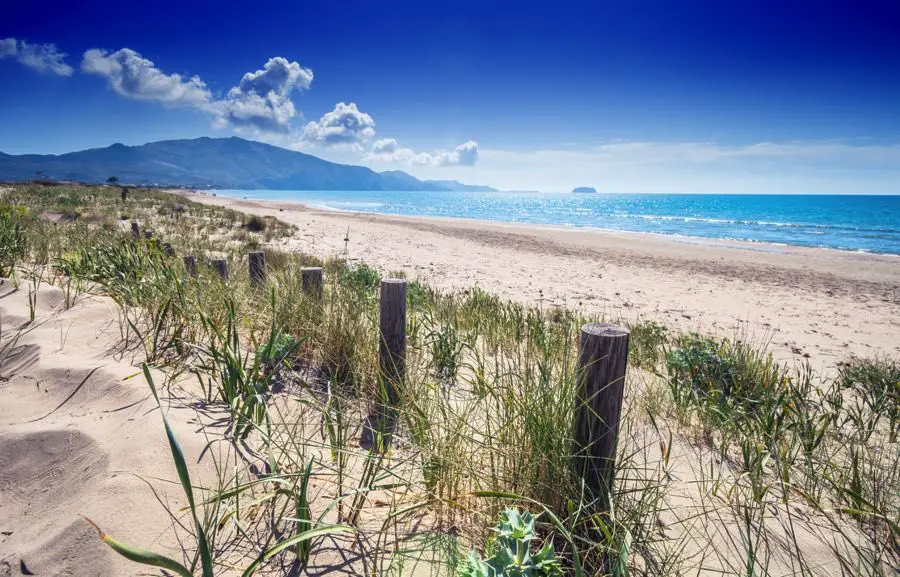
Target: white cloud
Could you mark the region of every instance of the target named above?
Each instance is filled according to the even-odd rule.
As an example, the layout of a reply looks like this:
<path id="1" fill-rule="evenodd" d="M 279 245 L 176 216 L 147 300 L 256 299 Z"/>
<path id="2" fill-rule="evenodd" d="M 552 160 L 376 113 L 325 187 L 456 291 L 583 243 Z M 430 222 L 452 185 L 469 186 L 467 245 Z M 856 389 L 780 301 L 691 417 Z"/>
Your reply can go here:
<path id="1" fill-rule="evenodd" d="M 479 158 L 478 143 L 470 140 L 458 146 L 452 151 L 440 152 L 433 157 L 433 161 L 436 166 L 449 166 L 453 165 L 472 166 L 476 164 Z"/>
<path id="2" fill-rule="evenodd" d="M 622 142 L 606 142 L 581 149 L 481 150 L 479 165 L 467 169 L 467 179 L 515 190 L 569 191 L 576 186 L 593 186 L 602 192 L 735 193 L 897 193 L 900 180 L 900 144 L 865 144 L 831 141 L 795 142 L 765 142 L 732 146 L 706 142 Z"/>
<path id="3" fill-rule="evenodd" d="M 331 145 L 345 145 L 360 149 L 363 142 L 375 135 L 375 122 L 371 115 L 359 110 L 355 103 L 348 104 L 341 102 L 336 104 L 333 110 L 323 115 L 319 121 L 311 121 L 304 127 L 303 140 L 307 142 L 320 143 Z"/>
<path id="4" fill-rule="evenodd" d="M 134 50 L 124 48 L 112 53 L 97 49 L 86 50 L 81 65 L 82 72 L 103 76 L 113 90 L 123 96 L 134 99 L 161 102 L 166 105 L 180 105 L 204 108 L 211 102 L 211 94 L 206 85 L 198 76 L 184 78 L 177 73 L 166 74 L 156 67 L 152 61 L 143 57 Z"/>
<path id="5" fill-rule="evenodd" d="M 434 156 L 428 153 L 422 152 L 421 153 L 415 154 L 409 159 L 409 164 L 420 166 L 440 166 L 436 161 Z"/>
<path id="6" fill-rule="evenodd" d="M 17 40 L 14 38 L 6 38 L 4 39 L 0 39 L 0 58 L 15 56 L 17 53 Z"/>
<path id="7" fill-rule="evenodd" d="M 72 67 L 65 63 L 66 54 L 59 51 L 54 44 L 30 44 L 26 41 L 13 38 L 0 39 L 0 59 L 9 57 L 14 58 L 23 65 L 41 72 L 48 72 L 62 76 L 70 76 L 73 72 Z"/>
<path id="8" fill-rule="evenodd" d="M 399 148 L 399 144 L 397 140 L 392 138 L 381 139 L 373 143 L 372 150 L 372 154 L 394 154 Z"/>
<path id="9" fill-rule="evenodd" d="M 408 148 L 401 147 L 396 139 L 390 138 L 378 140 L 374 142 L 371 149 L 363 158 L 364 161 L 389 162 L 406 162 L 411 163 L 417 154 L 414 151 Z"/>
<path id="10" fill-rule="evenodd" d="M 282 95 L 286 95 L 295 89 L 300 90 L 306 90 L 310 88 L 314 76 L 312 70 L 303 67 L 297 62 L 292 62 L 283 57 L 273 57 L 268 60 L 262 69 L 252 73 L 245 73 L 237 89 L 244 94 L 252 92 L 260 95 L 264 95 L 273 92 Z"/>
<path id="11" fill-rule="evenodd" d="M 433 153 L 423 152 L 416 153 L 412 149 L 401 147 L 396 139 L 383 139 L 375 142 L 369 152 L 363 157 L 363 161 L 390 162 L 406 163 L 414 166 L 431 167 L 462 166 L 473 166 L 477 163 L 479 156 L 478 144 L 472 140 L 458 146 L 452 151 L 438 151 Z"/>
<path id="12" fill-rule="evenodd" d="M 298 114 L 290 97 L 293 91 L 302 91 L 309 88 L 313 80 L 313 71 L 303 67 L 297 62 L 292 62 L 282 57 L 273 57 L 267 62 L 262 70 L 245 74 L 239 85 L 230 89 L 225 99 L 215 103 L 213 109 L 218 116 L 220 123 L 230 124 L 238 128 L 246 128 L 262 132 L 288 133 L 291 129 L 291 121 Z"/>
<path id="13" fill-rule="evenodd" d="M 128 98 L 158 102 L 165 105 L 193 107 L 214 116 L 216 126 L 231 126 L 240 131 L 247 131 L 259 137 L 269 134 L 286 134 L 292 130 L 292 119 L 298 114 L 291 99 L 291 92 L 309 89 L 313 79 L 313 71 L 283 57 L 275 57 L 268 60 L 262 69 L 244 74 L 239 84 L 228 91 L 224 98 L 215 99 L 204 81 L 197 76 L 188 78 L 176 73 L 168 74 L 159 69 L 154 63 L 127 47 L 111 53 L 97 48 L 85 51 L 81 66 L 83 72 L 104 77 L 115 92 Z"/>

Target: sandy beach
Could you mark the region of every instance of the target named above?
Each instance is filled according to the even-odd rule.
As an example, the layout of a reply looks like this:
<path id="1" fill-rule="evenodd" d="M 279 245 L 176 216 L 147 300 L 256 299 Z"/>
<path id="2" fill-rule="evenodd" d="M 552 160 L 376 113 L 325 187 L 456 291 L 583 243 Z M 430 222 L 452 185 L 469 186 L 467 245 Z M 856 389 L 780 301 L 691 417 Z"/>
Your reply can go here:
<path id="1" fill-rule="evenodd" d="M 185 252 L 190 246 L 173 223 L 199 238 L 220 231 L 201 250 L 215 253 L 227 243 L 239 243 L 241 259 L 271 232 L 275 248 L 367 263 L 386 275 L 402 273 L 448 291 L 478 287 L 512 300 L 544 307 L 570 307 L 615 323 L 655 319 L 675 331 L 693 331 L 769 343 L 776 358 L 788 363 L 809 361 L 818 377 L 832 377 L 840 363 L 852 357 L 897 356 L 900 345 L 900 257 L 759 244 L 465 220 L 418 218 L 327 211 L 298 204 L 256 201 L 173 190 L 197 202 L 275 218 L 294 226 L 293 232 L 271 221 L 265 231 L 248 238 L 245 215 L 223 212 L 225 219 L 196 229 L 206 210 L 195 205 L 164 214 L 181 202 L 166 195 L 131 215 Z M 158 411 L 140 369 L 148 341 L 128 332 L 150 317 L 129 317 L 100 285 L 53 285 L 32 278 L 26 265 L 15 279 L 0 279 L 0 551 L 0 575 L 147 575 L 106 548 L 82 514 L 114 536 L 176 558 L 193 544 L 184 524 L 184 502 Z M 638 366 L 629 372 L 629 402 L 642 409 L 628 412 L 619 444 L 640 450 L 629 471 L 659 471 L 648 483 L 665 483 L 665 503 L 654 526 L 698 574 L 719 575 L 744 563 L 741 527 L 732 499 L 703 488 L 709 483 L 731 483 L 743 492 L 744 467 L 721 456 L 689 423 L 682 428 L 668 412 L 672 401 L 651 368 Z M 229 420 L 223 403 L 206 401 L 192 373 L 178 364 L 162 394 L 164 408 L 187 457 L 194 485 L 212 490 L 226 482 L 221 472 L 239 468 L 252 480 L 263 470 L 257 452 L 234 453 L 225 442 Z M 795 550 L 778 545 L 789 538 L 783 520 L 800 523 L 790 538 L 805 559 L 823 560 L 810 574 L 834 575 L 833 535 L 821 515 L 799 500 L 773 514 L 765 530 L 772 543 L 771 574 L 792 572 Z M 291 431 L 287 437 L 324 463 L 315 375 L 291 366 L 286 388 L 272 398 L 294 408 L 302 398 L 300 413 L 272 411 L 274 430 Z M 360 575 L 381 534 L 358 551 L 336 538 L 319 545 L 312 566 L 331 574 Z M 317 508 L 346 489 L 336 489 L 329 469 L 322 469 L 309 484 Z M 480 399 L 463 391 L 453 397 L 453 412 L 466 422 L 481 410 Z M 375 492 L 364 518 L 380 526 L 390 501 Z M 117 191 L 98 190 L 112 208 L 109 227 L 131 228 L 120 216 Z M 349 453 L 365 463 L 361 425 L 347 430 Z M 666 435 L 641 420 L 651 407 L 674 435 Z M 248 285 L 230 282 L 228 291 L 242 300 L 257 295 Z M 421 457 L 398 447 L 398 472 Z M 444 450 L 445 437 L 436 437 L 417 450 Z M 168 366 L 153 368 L 154 379 L 166 383 Z M 434 575 L 426 562 L 420 571 L 384 574 Z M 348 309 L 348 326 L 358 325 L 358 309 Z M 405 507 L 412 494 L 396 493 L 396 504 Z M 428 388 L 421 388 L 416 399 L 428 407 Z M 352 415 L 362 424 L 364 404 Z M 896 465 L 872 461 L 886 472 Z M 166 279 L 158 271 L 147 278 Z"/>
<path id="2" fill-rule="evenodd" d="M 299 228 L 286 245 L 322 257 L 345 255 L 387 272 L 400 271 L 444 289 L 462 289 L 474 286 L 523 302 L 575 307 L 616 320 L 655 319 L 676 330 L 692 330 L 771 343 L 773 353 L 781 360 L 808 358 L 814 369 L 827 370 L 847 357 L 895 354 L 900 350 L 900 257 L 764 244 L 479 221 L 327 211 L 292 203 L 238 199 L 199 193 L 181 193 L 196 201 L 228 207 L 249 213 L 276 217 Z"/>

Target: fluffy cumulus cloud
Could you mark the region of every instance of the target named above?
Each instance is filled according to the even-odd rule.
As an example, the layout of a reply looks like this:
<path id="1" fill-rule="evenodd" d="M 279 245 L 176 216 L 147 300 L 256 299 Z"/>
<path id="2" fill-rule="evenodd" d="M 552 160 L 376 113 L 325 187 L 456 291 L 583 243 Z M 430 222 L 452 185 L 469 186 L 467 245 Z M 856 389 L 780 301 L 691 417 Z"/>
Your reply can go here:
<path id="1" fill-rule="evenodd" d="M 359 150 L 363 150 L 363 143 L 375 135 L 375 122 L 371 115 L 359 110 L 356 104 L 340 102 L 317 121 L 310 121 L 302 129 L 293 122 L 299 114 L 292 100 L 292 94 L 310 89 L 314 76 L 312 70 L 280 56 L 269 59 L 260 70 L 245 73 L 238 84 L 234 86 L 221 98 L 215 98 L 205 83 L 197 76 L 188 78 L 176 73 L 168 74 L 133 49 L 123 48 L 115 52 L 96 49 L 85 51 L 81 65 L 82 72 L 102 76 L 116 93 L 129 98 L 158 102 L 167 105 L 191 106 L 212 115 L 216 126 L 233 128 L 239 132 L 247 132 L 257 137 L 282 142 L 290 138 L 299 145 L 316 144 L 332 146 L 347 146 Z M 16 49 L 16 42 L 1 41 L 0 56 Z"/>
<path id="2" fill-rule="evenodd" d="M 369 161 L 406 163 L 412 165 L 432 167 L 453 166 L 473 166 L 477 163 L 479 156 L 478 146 L 477 142 L 469 141 L 456 147 L 452 150 L 437 151 L 433 153 L 423 152 L 417 153 L 411 149 L 403 147 L 394 139 L 383 139 L 375 142 L 363 159 Z"/>
<path id="3" fill-rule="evenodd" d="M 380 139 L 373 143 L 372 150 L 372 154 L 394 154 L 399 148 L 399 144 L 397 140 L 392 138 Z"/>
<path id="4" fill-rule="evenodd" d="M 73 69 L 65 62 L 66 54 L 59 51 L 54 44 L 31 44 L 23 40 L 13 38 L 0 39 L 0 58 L 13 58 L 23 65 L 41 72 L 47 72 L 67 77 L 73 73 Z"/>
<path id="5" fill-rule="evenodd" d="M 112 53 L 98 49 L 87 50 L 84 54 L 81 66 L 83 72 L 104 77 L 111 88 L 120 95 L 139 100 L 155 101 L 168 105 L 180 105 L 204 108 L 210 104 L 211 95 L 205 83 L 198 77 L 185 78 L 176 73 L 167 74 L 158 69 L 152 61 L 143 57 L 134 50 L 124 48 Z"/>
<path id="6" fill-rule="evenodd" d="M 268 59 L 262 69 L 244 74 L 238 85 L 231 88 L 223 98 L 214 98 L 206 83 L 197 76 L 189 78 L 176 73 L 166 73 L 136 51 L 126 48 L 113 52 L 97 49 L 87 50 L 80 65 L 83 72 L 103 77 L 115 92 L 128 98 L 158 102 L 165 105 L 193 107 L 213 115 L 218 126 L 231 126 L 240 131 L 247 130 L 253 134 L 288 133 L 292 128 L 291 122 L 298 113 L 290 97 L 293 92 L 309 89 L 313 79 L 312 71 L 282 57 Z"/>
<path id="7" fill-rule="evenodd" d="M 452 151 L 448 151 L 440 152 L 432 157 L 432 161 L 435 166 L 450 166 L 455 165 L 472 166 L 477 163 L 479 156 L 478 146 L 477 142 L 470 140 L 458 146 Z"/>
<path id="8" fill-rule="evenodd" d="M 303 67 L 298 63 L 289 61 L 283 57 L 275 57 L 268 60 L 263 69 L 244 75 L 237 89 L 242 93 L 254 93 L 262 95 L 272 93 L 286 95 L 295 89 L 302 90 L 309 89 L 313 80 L 313 71 Z"/>
<path id="9" fill-rule="evenodd" d="M 267 62 L 262 70 L 246 73 L 241 80 L 238 86 L 231 88 L 224 99 L 215 103 L 213 109 L 221 123 L 262 132 L 286 133 L 290 131 L 292 119 L 298 114 L 290 97 L 294 91 L 302 91 L 309 88 L 313 80 L 313 71 L 303 67 L 297 62 L 293 62 L 281 57 L 274 57 Z"/>
<path id="10" fill-rule="evenodd" d="M 355 103 L 340 103 L 336 104 L 333 110 L 323 115 L 319 121 L 311 121 L 304 127 L 303 140 L 306 142 L 321 143 L 334 146 L 345 145 L 361 149 L 363 142 L 374 136 L 375 132 L 375 122 L 371 115 L 359 110 Z"/>
<path id="11" fill-rule="evenodd" d="M 390 138 L 378 140 L 374 142 L 369 152 L 363 158 L 362 160 L 384 162 L 411 162 L 416 155 L 414 151 L 408 148 L 401 147 L 396 139 Z"/>

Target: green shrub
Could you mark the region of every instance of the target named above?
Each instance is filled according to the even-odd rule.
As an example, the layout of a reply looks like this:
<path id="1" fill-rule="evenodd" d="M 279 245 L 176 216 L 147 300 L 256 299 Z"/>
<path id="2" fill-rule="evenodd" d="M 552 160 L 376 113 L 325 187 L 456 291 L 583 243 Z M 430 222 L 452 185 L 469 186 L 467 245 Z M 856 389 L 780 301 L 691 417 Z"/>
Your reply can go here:
<path id="1" fill-rule="evenodd" d="M 414 280 L 408 283 L 407 296 L 408 306 L 413 310 L 421 310 L 429 303 L 433 304 L 434 295 L 429 288 L 424 285 L 418 280 Z"/>
<path id="2" fill-rule="evenodd" d="M 283 333 L 276 333 L 269 342 L 256 351 L 257 362 L 263 365 L 270 371 L 274 370 L 280 365 L 284 363 L 297 352 L 302 343 L 301 341 L 291 335 Z"/>
<path id="3" fill-rule="evenodd" d="M 636 366 L 646 368 L 653 368 L 662 360 L 668 339 L 668 330 L 666 326 L 656 321 L 640 321 L 629 326 L 630 336 L 629 361 Z"/>
<path id="4" fill-rule="evenodd" d="M 888 359 L 867 359 L 854 358 L 841 365 L 838 378 L 841 389 L 850 393 L 853 404 L 849 409 L 849 414 L 854 423 L 868 438 L 877 427 L 883 416 L 887 417 L 890 442 L 895 442 L 900 434 L 898 427 L 900 423 L 900 362 Z"/>
<path id="5" fill-rule="evenodd" d="M 17 205 L 0 204 L 0 276 L 9 276 L 17 263 L 24 258 L 27 252 L 26 222 L 29 214 L 26 207 Z"/>
<path id="6" fill-rule="evenodd" d="M 341 280 L 344 284 L 361 291 L 368 292 L 373 292 L 378 288 L 381 278 L 377 270 L 365 264 L 360 264 L 354 267 L 345 269 L 341 275 Z"/>
<path id="7" fill-rule="evenodd" d="M 435 376 L 441 380 L 449 383 L 455 381 L 459 369 L 462 354 L 467 345 L 465 338 L 459 334 L 458 328 L 454 320 L 435 324 L 434 328 L 425 336 L 425 341 L 429 346 Z"/>
<path id="8" fill-rule="evenodd" d="M 243 225 L 245 229 L 251 232 L 261 232 L 265 230 L 267 226 L 265 219 L 256 215 L 252 215 L 245 220 Z"/>
<path id="9" fill-rule="evenodd" d="M 675 349 L 669 352 L 666 359 L 669 377 L 669 385 L 677 404 L 683 406 L 694 401 L 709 408 L 715 407 L 721 418 L 732 419 L 731 408 L 752 414 L 758 413 L 784 394 L 790 384 L 783 368 L 773 361 L 770 354 L 744 343 L 724 339 L 720 340 L 691 333 L 680 338 Z"/>

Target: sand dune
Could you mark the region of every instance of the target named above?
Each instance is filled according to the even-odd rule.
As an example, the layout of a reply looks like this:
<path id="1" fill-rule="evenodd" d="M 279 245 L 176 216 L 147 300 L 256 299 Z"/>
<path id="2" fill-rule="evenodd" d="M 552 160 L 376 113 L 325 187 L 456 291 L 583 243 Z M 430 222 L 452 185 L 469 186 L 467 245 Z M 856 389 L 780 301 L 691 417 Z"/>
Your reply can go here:
<path id="1" fill-rule="evenodd" d="M 118 557 L 99 541 L 96 533 L 79 515 L 87 515 L 109 532 L 139 546 L 177 553 L 167 529 L 171 521 L 149 486 L 138 476 L 176 478 L 158 413 L 142 376 L 131 378 L 138 370 L 127 360 L 117 361 L 108 353 L 119 337 L 117 307 L 107 299 L 80 295 L 73 307 L 66 309 L 63 290 L 42 285 L 37 291 L 35 322 L 29 323 L 28 284 L 15 291 L 5 279 L 0 286 L 0 317 L 3 323 L 0 348 L 0 468 L 0 575 L 29 575 L 99 577 L 141 574 L 141 568 Z M 171 410 L 173 425 L 181 434 L 187 455 L 198 455 L 202 445 L 188 421 L 194 416 L 191 410 Z M 181 497 L 179 487 L 155 482 L 159 498 L 180 506 Z"/>
<path id="2" fill-rule="evenodd" d="M 302 207 L 190 195 L 195 199 L 280 218 L 299 227 L 285 246 L 324 256 L 345 254 L 378 267 L 384 272 L 401 271 L 444 288 L 466 288 L 476 285 L 509 298 L 551 306 L 577 306 L 615 318 L 653 318 L 683 331 L 692 329 L 771 340 L 779 358 L 798 358 L 806 353 L 817 368 L 828 369 L 850 354 L 896 353 L 900 348 L 900 260 L 887 257 L 800 249 L 680 242 L 656 237 L 460 221 L 415 219 L 317 211 Z M 81 294 L 73 302 L 59 287 L 15 285 L 2 279 L 0 291 L 0 577 L 17 575 L 120 576 L 148 574 L 109 551 L 79 514 L 88 516 L 110 533 L 135 545 L 181 558 L 167 509 L 184 506 L 180 487 L 164 480 L 176 478 L 157 408 L 136 365 L 141 356 L 122 349 L 121 313 L 110 299 Z M 167 398 L 169 418 L 185 450 L 196 484 L 215 477 L 207 461 L 198 461 L 205 445 L 202 418 L 186 403 Z M 676 470 L 676 502 L 684 502 L 684 516 L 690 517 L 696 504 L 696 471 L 685 465 Z M 691 532 L 696 545 L 736 538 L 733 519 L 719 525 L 698 525 Z M 356 560 L 339 561 L 343 552 L 324 550 L 312 563 L 318 569 L 356 571 Z M 694 446 L 680 441 L 672 458 L 684 465 L 697 462 Z M 804 549 L 827 557 L 822 540 L 804 539 Z"/>

